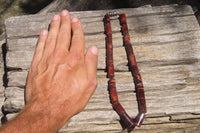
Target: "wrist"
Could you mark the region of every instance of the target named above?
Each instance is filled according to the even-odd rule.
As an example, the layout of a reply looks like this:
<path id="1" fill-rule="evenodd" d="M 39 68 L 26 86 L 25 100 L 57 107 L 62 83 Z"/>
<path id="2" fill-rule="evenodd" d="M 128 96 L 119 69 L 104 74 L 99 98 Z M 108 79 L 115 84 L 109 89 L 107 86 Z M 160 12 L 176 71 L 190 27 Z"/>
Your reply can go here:
<path id="1" fill-rule="evenodd" d="M 22 129 L 27 126 L 28 124 L 28 127 L 26 131 L 31 132 L 37 131 L 38 133 L 43 132 L 47 132 L 49 128 L 48 129 L 49 125 L 49 121 L 48 114 L 46 110 L 40 111 L 43 109 L 39 107 L 38 106 L 36 102 L 32 102 L 32 103 L 27 104 L 17 117 L 16 117 L 14 121 L 17 123 L 17 121 L 20 121 L 20 124 L 24 125 L 21 127 Z"/>
<path id="2" fill-rule="evenodd" d="M 66 112 L 64 105 L 63 106 L 59 105 L 55 106 L 49 105 L 46 101 L 46 99 L 43 103 L 41 99 L 39 103 L 38 101 L 40 100 L 36 100 L 32 102 L 31 102 L 25 106 L 24 110 L 22 113 L 22 115 L 24 111 L 25 114 L 27 114 L 27 118 L 29 116 L 37 117 L 35 118 L 36 124 L 37 122 L 40 127 L 42 122 L 43 127 L 41 128 L 46 129 L 48 129 L 44 132 L 57 132 L 72 116 L 68 115 L 70 114 L 62 111 L 65 110 Z"/>
<path id="3" fill-rule="evenodd" d="M 28 133 L 26 132 L 32 133 L 36 132 L 40 133 L 45 132 L 49 132 L 48 127 L 49 127 L 48 118 L 45 114 L 44 116 L 44 112 L 42 112 L 33 107 L 36 105 L 34 104 L 36 103 L 30 103 L 25 106 L 18 115 L 18 116 L 14 118 L 14 119 L 10 121 L 4 126 L 2 128 L 0 131 L 0 132 L 5 133 L 11 133 L 9 132 L 18 133 Z"/>
<path id="4" fill-rule="evenodd" d="M 43 104 L 36 102 L 29 102 L 22 110 L 16 118 L 9 122 L 3 127 L 1 127 L 0 132 L 5 133 L 11 133 L 9 132 L 18 133 L 36 133 L 34 132 L 41 133 L 47 132 L 50 133 L 54 133 L 58 131 L 65 123 L 69 118 L 61 116 L 63 115 L 61 114 L 54 113 L 57 112 L 57 111 L 48 107 Z"/>

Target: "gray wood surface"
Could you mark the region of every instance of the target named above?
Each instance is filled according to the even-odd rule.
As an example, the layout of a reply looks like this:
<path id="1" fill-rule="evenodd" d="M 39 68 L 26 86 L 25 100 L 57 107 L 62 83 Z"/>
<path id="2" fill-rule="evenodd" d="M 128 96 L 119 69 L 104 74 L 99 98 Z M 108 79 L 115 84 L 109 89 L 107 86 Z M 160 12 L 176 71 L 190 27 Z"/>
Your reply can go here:
<path id="1" fill-rule="evenodd" d="M 167 132 L 172 131 L 181 132 L 200 131 L 200 57 L 200 29 L 197 21 L 190 6 L 167 5 L 169 6 L 152 7 L 148 6 L 138 8 L 122 9 L 117 9 L 118 12 L 126 12 L 129 30 L 135 54 L 144 83 L 147 106 L 147 116 L 142 127 L 134 130 L 136 132 Z M 86 41 L 86 48 L 92 45 L 97 45 L 99 49 L 98 71 L 97 75 L 98 81 L 98 86 L 94 94 L 90 100 L 84 111 L 73 117 L 60 132 L 119 132 L 123 129 L 119 122 L 119 118 L 111 106 L 107 89 L 107 80 L 105 70 L 105 39 L 103 21 L 103 17 L 109 10 L 95 11 L 74 12 L 70 13 L 72 17 L 79 17 L 83 24 Z M 43 29 L 48 27 L 51 18 L 54 13 L 45 15 L 34 15 L 13 17 L 6 20 L 7 45 L 8 49 L 6 57 L 6 65 L 10 70 L 8 73 L 8 86 L 5 91 L 6 100 L 3 106 L 5 111 L 11 113 L 6 116 L 9 120 L 19 111 L 24 107 L 24 91 L 26 78 L 30 65 L 39 33 Z M 129 114 L 133 117 L 137 114 L 137 103 L 134 91 L 134 86 L 130 72 L 128 72 L 126 56 L 122 41 L 119 22 L 115 17 L 112 21 L 114 52 L 114 61 L 116 72 L 116 76 L 117 90 L 119 94 L 119 100 Z"/>
<path id="2" fill-rule="evenodd" d="M 1 46 L 0 53 L 0 78 L 1 76 L 0 81 L 0 107 L 2 107 L 4 103 L 5 97 L 4 98 L 4 93 L 5 87 L 3 86 L 4 82 L 3 84 L 4 69 L 3 53 L 3 44 L 4 46 L 6 42 L 5 37 L 1 36 L 0 37 L 0 48 Z M 1 109 L 0 113 L 0 117 L 3 117 L 3 114 Z M 0 124 L 1 126 L 1 122 Z"/>

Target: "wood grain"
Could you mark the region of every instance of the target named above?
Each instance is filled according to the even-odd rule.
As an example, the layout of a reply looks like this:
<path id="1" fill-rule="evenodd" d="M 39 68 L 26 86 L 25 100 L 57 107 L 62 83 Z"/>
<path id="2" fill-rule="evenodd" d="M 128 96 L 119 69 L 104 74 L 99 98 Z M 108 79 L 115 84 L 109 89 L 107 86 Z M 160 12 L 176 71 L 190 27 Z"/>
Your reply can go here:
<path id="1" fill-rule="evenodd" d="M 197 21 L 190 6 L 169 5 L 156 7 L 147 6 L 138 8 L 122 9 L 118 9 L 115 11 L 127 13 L 127 21 L 132 44 L 135 54 L 139 69 L 141 73 L 144 85 L 146 98 L 147 110 L 147 117 L 144 121 L 144 125 L 140 128 L 136 128 L 133 132 L 195 132 L 200 130 L 200 98 L 200 43 L 200 29 Z M 86 49 L 90 46 L 97 45 L 99 49 L 98 70 L 97 76 L 98 80 L 98 86 L 94 94 L 90 100 L 84 111 L 73 117 L 60 131 L 61 133 L 68 132 L 120 132 L 122 128 L 119 122 L 119 118 L 111 106 L 107 89 L 107 81 L 105 69 L 105 37 L 103 23 L 103 16 L 111 10 L 104 10 L 100 11 L 72 12 L 72 17 L 79 17 L 83 24 L 86 41 Z M 8 49 L 6 57 L 6 64 L 10 71 L 7 73 L 8 83 L 5 92 L 6 100 L 3 105 L 4 111 L 8 112 L 7 117 L 9 119 L 13 118 L 16 112 L 20 111 L 24 105 L 24 91 L 26 79 L 36 44 L 38 36 L 41 30 L 48 27 L 51 18 L 54 13 L 44 15 L 32 15 L 8 18 L 6 21 L 7 45 Z M 122 36 L 120 32 L 120 25 L 116 17 L 112 22 L 113 36 L 114 54 L 115 74 L 117 86 L 117 90 L 119 94 L 119 100 L 129 114 L 133 117 L 137 114 L 137 104 L 134 88 L 133 80 L 131 74 L 127 68 L 127 62 L 125 50 L 123 46 Z"/>

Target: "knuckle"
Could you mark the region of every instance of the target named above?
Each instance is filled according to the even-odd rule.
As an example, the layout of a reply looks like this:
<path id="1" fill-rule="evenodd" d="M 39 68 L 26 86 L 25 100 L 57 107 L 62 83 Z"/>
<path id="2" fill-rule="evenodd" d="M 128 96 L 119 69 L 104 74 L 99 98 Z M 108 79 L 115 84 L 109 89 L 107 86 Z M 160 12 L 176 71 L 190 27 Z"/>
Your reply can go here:
<path id="1" fill-rule="evenodd" d="M 74 52 L 72 54 L 72 58 L 75 60 L 80 60 L 81 58 L 80 53 Z"/>
<path id="2" fill-rule="evenodd" d="M 78 53 L 71 53 L 69 57 L 68 55 L 67 63 L 68 61 L 68 66 L 69 64 L 72 68 L 73 67 L 79 64 L 79 59 L 80 61 L 81 57 Z"/>
<path id="3" fill-rule="evenodd" d="M 58 64 L 62 64 L 66 61 L 67 51 L 66 52 L 62 52 L 60 49 L 56 49 L 53 53 L 49 58 L 49 62 L 51 63 Z"/>

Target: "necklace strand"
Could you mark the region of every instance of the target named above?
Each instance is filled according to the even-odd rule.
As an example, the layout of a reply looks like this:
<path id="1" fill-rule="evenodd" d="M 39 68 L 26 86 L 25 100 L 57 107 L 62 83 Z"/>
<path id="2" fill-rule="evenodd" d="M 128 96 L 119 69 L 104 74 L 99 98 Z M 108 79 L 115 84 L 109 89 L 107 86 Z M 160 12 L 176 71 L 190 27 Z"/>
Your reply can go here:
<path id="1" fill-rule="evenodd" d="M 106 58 L 107 72 L 107 76 L 109 79 L 108 84 L 108 88 L 112 105 L 114 110 L 116 111 L 129 130 L 131 130 L 136 126 L 140 127 L 145 117 L 146 109 L 146 104 L 145 100 L 144 89 L 141 76 L 137 65 L 132 46 L 130 40 L 127 23 L 126 16 L 125 14 L 119 14 L 115 12 L 110 12 L 104 16 L 104 20 L 106 39 Z M 127 56 L 128 60 L 129 68 L 132 74 L 135 86 L 136 93 L 138 104 L 138 108 L 139 112 L 135 118 L 136 119 L 133 119 L 127 114 L 125 110 L 119 102 L 117 93 L 116 88 L 116 84 L 114 76 L 114 71 L 113 52 L 112 33 L 111 23 L 110 21 L 110 17 L 115 16 L 116 16 L 119 15 L 119 19 L 121 27 L 121 31 L 123 36 L 123 41 Z"/>

